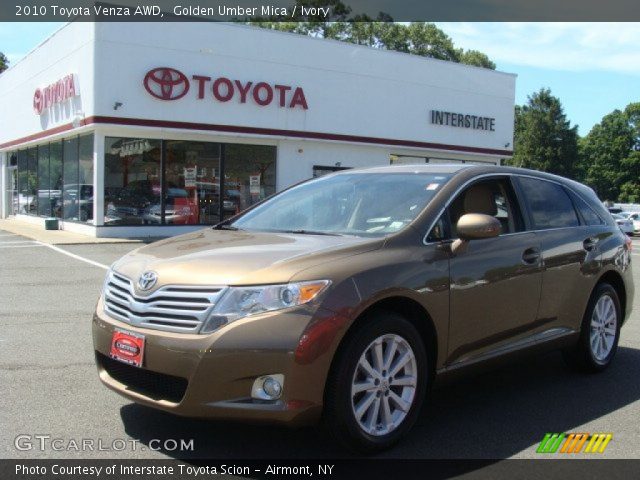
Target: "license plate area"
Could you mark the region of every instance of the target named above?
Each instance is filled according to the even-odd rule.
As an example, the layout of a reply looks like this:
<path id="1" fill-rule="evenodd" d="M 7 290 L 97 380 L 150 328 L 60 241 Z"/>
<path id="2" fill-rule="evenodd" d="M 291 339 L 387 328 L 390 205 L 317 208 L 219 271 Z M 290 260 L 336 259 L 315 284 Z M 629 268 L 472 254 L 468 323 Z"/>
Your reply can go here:
<path id="1" fill-rule="evenodd" d="M 110 352 L 109 356 L 114 359 L 136 367 L 141 367 L 143 362 L 145 345 L 145 339 L 144 335 L 129 331 L 116 329 L 113 334 L 111 344 Z"/>

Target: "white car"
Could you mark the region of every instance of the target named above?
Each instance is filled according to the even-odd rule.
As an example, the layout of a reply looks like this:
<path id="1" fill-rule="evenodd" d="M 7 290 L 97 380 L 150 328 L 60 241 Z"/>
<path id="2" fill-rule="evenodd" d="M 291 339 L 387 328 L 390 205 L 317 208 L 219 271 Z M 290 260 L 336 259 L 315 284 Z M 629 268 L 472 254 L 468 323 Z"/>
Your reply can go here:
<path id="1" fill-rule="evenodd" d="M 622 212 L 621 215 L 622 215 L 633 222 L 634 230 L 634 232 L 636 232 L 640 233 L 640 212 Z"/>
<path id="2" fill-rule="evenodd" d="M 612 214 L 613 217 L 617 224 L 624 233 L 631 236 L 634 232 L 634 224 L 631 219 L 626 217 L 622 214 Z"/>

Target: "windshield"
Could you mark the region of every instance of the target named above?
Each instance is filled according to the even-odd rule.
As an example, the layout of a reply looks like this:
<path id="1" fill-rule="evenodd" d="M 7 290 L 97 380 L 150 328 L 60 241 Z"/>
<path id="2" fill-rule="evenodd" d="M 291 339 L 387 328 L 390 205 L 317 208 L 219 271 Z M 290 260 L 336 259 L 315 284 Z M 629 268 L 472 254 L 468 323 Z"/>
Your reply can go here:
<path id="1" fill-rule="evenodd" d="M 285 191 L 253 209 L 232 223 L 231 227 L 247 230 L 365 236 L 382 236 L 399 231 L 415 219 L 451 175 L 446 174 L 404 173 L 344 173 L 312 180 Z"/>

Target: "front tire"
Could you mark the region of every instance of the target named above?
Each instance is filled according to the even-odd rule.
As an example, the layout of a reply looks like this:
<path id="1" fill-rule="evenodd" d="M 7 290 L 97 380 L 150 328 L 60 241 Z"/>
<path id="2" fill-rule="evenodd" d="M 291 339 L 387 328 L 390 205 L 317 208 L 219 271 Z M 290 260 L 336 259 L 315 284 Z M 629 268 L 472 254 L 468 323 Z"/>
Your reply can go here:
<path id="1" fill-rule="evenodd" d="M 578 343 L 572 348 L 563 351 L 563 356 L 567 364 L 574 369 L 585 372 L 596 373 L 605 370 L 612 362 L 617 350 L 620 334 L 620 330 L 622 319 L 619 297 L 615 289 L 609 283 L 601 283 L 595 289 L 590 299 L 582 322 L 580 335 Z"/>
<path id="2" fill-rule="evenodd" d="M 388 448 L 397 442 L 414 425 L 425 397 L 428 377 L 427 356 L 421 336 L 412 323 L 397 313 L 384 311 L 378 311 L 369 315 L 348 337 L 336 360 L 336 364 L 328 381 L 326 390 L 324 420 L 334 438 L 351 450 L 363 453 L 371 453 Z"/>

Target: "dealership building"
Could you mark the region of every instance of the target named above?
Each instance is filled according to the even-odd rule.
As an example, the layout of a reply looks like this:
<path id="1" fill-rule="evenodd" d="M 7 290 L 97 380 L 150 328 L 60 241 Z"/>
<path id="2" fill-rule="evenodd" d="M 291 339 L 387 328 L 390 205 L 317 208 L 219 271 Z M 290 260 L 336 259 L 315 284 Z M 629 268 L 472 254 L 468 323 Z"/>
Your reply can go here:
<path id="1" fill-rule="evenodd" d="M 47 217 L 58 217 L 63 229 L 101 237 L 162 236 L 213 224 L 294 183 L 336 170 L 402 163 L 464 162 L 498 164 L 512 155 L 515 85 L 515 75 L 410 55 L 235 24 L 215 23 L 102 23 L 74 22 L 67 24 L 0 76 L 0 184 L 0 216 L 42 224 Z"/>

